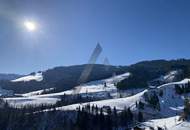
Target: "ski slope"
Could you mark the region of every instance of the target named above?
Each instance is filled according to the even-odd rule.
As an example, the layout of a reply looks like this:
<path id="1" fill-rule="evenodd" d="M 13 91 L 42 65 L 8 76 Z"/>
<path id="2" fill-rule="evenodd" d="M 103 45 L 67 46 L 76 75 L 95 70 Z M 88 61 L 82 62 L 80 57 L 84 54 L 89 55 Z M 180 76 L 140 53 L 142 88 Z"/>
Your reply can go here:
<path id="1" fill-rule="evenodd" d="M 147 89 L 135 95 L 129 97 L 113 99 L 104 100 L 87 103 L 78 104 L 74 104 L 58 108 L 58 109 L 65 110 L 74 110 L 78 107 L 80 106 L 80 107 L 84 106 L 88 104 L 95 105 L 99 106 L 97 107 L 110 106 L 111 108 L 115 107 L 119 110 L 120 110 L 124 109 L 124 107 L 129 107 L 133 109 L 134 111 L 136 108 L 136 107 L 135 103 L 140 101 L 145 102 L 144 97 L 145 92 L 146 94 L 150 95 L 154 92 L 158 92 L 156 93 L 158 94 L 160 90 L 163 90 L 163 95 L 161 98 L 159 95 L 160 106 L 161 110 L 160 111 L 152 109 L 152 110 L 149 108 L 144 110 L 150 110 L 146 113 L 157 113 L 159 116 L 164 117 L 169 117 L 177 115 L 175 114 L 180 114 L 183 110 L 183 108 L 185 96 L 190 96 L 190 94 L 180 95 L 176 94 L 175 89 L 175 84 L 177 84 L 181 85 L 186 83 L 190 80 L 188 79 L 184 79 L 183 81 L 170 83 L 160 86 L 156 89 Z"/>
<path id="2" fill-rule="evenodd" d="M 140 92 L 136 91 L 137 94 L 130 96 L 122 98 L 117 98 L 117 89 L 114 84 L 129 77 L 130 73 L 126 73 L 121 75 L 116 76 L 106 79 L 95 81 L 80 85 L 80 90 L 78 94 L 84 96 L 88 94 L 88 96 L 97 97 L 103 97 L 107 95 L 107 93 L 111 94 L 112 98 L 114 97 L 114 99 L 109 99 L 105 100 L 82 103 L 73 104 L 56 108 L 56 110 L 61 110 L 65 111 L 70 110 L 76 110 L 79 106 L 82 107 L 88 104 L 100 107 L 108 106 L 112 108 L 112 110 L 115 106 L 117 110 L 122 110 L 126 107 L 127 108 L 131 108 L 132 111 L 138 112 L 136 105 L 139 101 L 145 102 L 145 109 L 141 111 L 148 115 L 153 113 L 157 117 L 162 117 L 159 119 L 150 120 L 141 124 L 146 130 L 150 130 L 153 128 L 156 130 L 158 130 L 158 127 L 170 130 L 190 130 L 190 122 L 179 121 L 179 116 L 175 115 L 180 115 L 184 108 L 184 100 L 186 96 L 190 96 L 190 93 L 178 95 L 175 91 L 175 85 L 177 84 L 181 86 L 190 82 L 190 79 L 185 79 L 181 81 L 164 84 L 155 88 L 146 89 Z M 73 94 L 73 89 L 61 92 L 48 94 L 42 94 L 43 90 L 36 91 L 28 93 L 22 94 L 21 97 L 4 98 L 9 104 L 16 107 L 20 107 L 30 105 L 38 106 L 44 104 L 56 104 L 56 102 L 60 100 L 60 96 Z M 159 93 L 162 89 L 163 93 L 163 96 L 159 96 L 159 101 L 161 110 L 159 111 L 149 107 L 145 99 L 145 94 L 150 95 L 155 92 L 159 95 Z M 40 77 L 43 81 L 43 75 L 37 74 L 32 76 L 31 75 L 20 78 L 11 82 L 18 82 L 23 81 L 25 82 L 33 80 L 39 81 Z M 176 72 L 172 72 L 171 75 L 175 75 Z M 129 90 L 124 93 L 130 92 Z M 54 88 L 50 88 L 50 90 Z"/>
<path id="3" fill-rule="evenodd" d="M 166 115 L 170 116 L 173 115 L 173 117 L 176 113 L 178 114 L 182 112 L 184 107 L 183 108 L 184 104 L 184 100 L 186 96 L 190 96 L 190 93 L 184 94 L 178 95 L 180 94 L 176 94 L 175 89 L 175 84 L 182 85 L 187 84 L 190 80 L 190 79 L 185 79 L 179 82 L 175 82 L 166 84 L 159 87 L 158 86 L 158 90 L 163 90 L 164 94 L 163 93 L 163 97 L 159 97 L 161 108 L 161 112 L 159 112 L 164 114 L 162 115 L 168 116 Z"/>
<path id="4" fill-rule="evenodd" d="M 176 114 L 180 114 L 183 110 L 183 105 L 185 97 L 186 96 L 190 96 L 190 94 L 180 95 L 176 94 L 175 89 L 175 84 L 182 85 L 188 83 L 190 79 L 185 79 L 179 82 L 174 82 L 165 84 L 153 89 L 146 89 L 143 91 L 139 92 L 135 95 L 123 98 L 117 98 L 98 101 L 91 102 L 87 103 L 74 104 L 57 108 L 59 110 L 76 110 L 76 108 L 84 106 L 88 104 L 93 105 L 97 105 L 98 107 L 109 106 L 112 108 L 116 107 L 118 111 L 119 110 L 123 110 L 125 107 L 129 108 L 129 107 L 133 110 L 137 110 L 136 106 L 136 102 L 137 102 L 141 101 L 146 103 L 144 99 L 144 95 L 145 93 L 149 95 L 151 95 L 154 91 L 158 94 L 160 90 L 163 90 L 163 97 L 159 96 L 160 106 L 161 110 L 157 111 L 153 109 L 152 110 L 149 108 L 144 110 L 148 110 L 147 112 L 159 114 L 159 117 L 163 117 L 167 118 L 169 117 L 176 116 Z M 84 95 L 89 94 L 87 95 L 96 96 L 100 96 L 104 95 L 104 96 L 108 93 L 113 94 L 113 95 L 117 93 L 117 89 L 114 85 L 114 83 L 118 82 L 126 78 L 130 75 L 129 73 L 125 73 L 125 74 L 117 76 L 102 80 L 95 81 L 84 84 L 80 86 L 81 90 L 78 94 Z M 60 100 L 60 96 L 67 94 L 65 95 L 73 94 L 73 90 L 67 90 L 69 91 L 65 91 L 58 93 L 54 93 L 48 94 L 38 95 L 34 92 L 23 94 L 23 97 L 5 98 L 6 101 L 12 105 L 18 107 L 26 105 L 32 105 L 51 104 L 55 104 L 56 102 Z M 105 85 L 105 81 L 106 83 L 106 88 Z"/>
<path id="5" fill-rule="evenodd" d="M 159 128 L 157 127 L 164 128 L 162 129 L 167 128 L 169 130 L 170 130 L 175 127 L 183 121 L 179 121 L 179 116 L 175 116 L 173 117 L 165 118 L 150 120 L 141 124 L 143 128 L 144 126 L 145 130 L 151 130 L 151 128 L 154 128 L 156 130 Z"/>
<path id="6" fill-rule="evenodd" d="M 39 82 L 43 80 L 43 76 L 42 73 L 37 73 L 34 75 L 29 75 L 22 77 L 19 78 L 14 80 L 11 80 L 11 82 L 24 82 L 35 81 Z"/>
<path id="7" fill-rule="evenodd" d="M 59 99 L 60 101 L 60 96 L 63 96 L 64 94 L 69 95 L 73 94 L 73 89 L 69 90 L 57 93 L 45 94 L 41 95 L 39 94 L 45 90 L 41 90 L 28 93 L 22 94 L 23 97 L 5 98 L 3 99 L 7 101 L 12 105 L 15 106 L 31 105 L 49 104 L 55 104 Z M 114 85 L 114 83 L 118 82 L 126 78 L 130 75 L 130 73 L 127 73 L 123 74 L 106 79 L 103 80 L 93 81 L 77 87 L 80 87 L 80 91 L 79 94 L 83 94 L 86 95 L 86 93 L 93 96 L 106 96 L 108 92 L 114 94 L 117 92 L 117 88 Z M 106 88 L 104 85 L 105 81 L 107 83 Z"/>
<path id="8" fill-rule="evenodd" d="M 17 97 L 13 98 L 4 98 L 5 102 L 6 100 L 10 105 L 14 107 L 19 107 L 17 108 L 30 105 L 35 106 L 39 106 L 43 104 L 44 105 L 52 105 L 56 103 L 56 102 L 60 100 L 59 98 L 43 98 L 27 97 Z"/>
<path id="9" fill-rule="evenodd" d="M 181 72 L 176 70 L 175 71 L 171 71 L 166 75 L 161 78 L 163 78 L 162 81 L 169 82 L 173 82 L 178 74 Z"/>
<path id="10" fill-rule="evenodd" d="M 152 130 L 153 127 L 155 129 L 153 130 L 158 130 L 158 126 L 159 127 L 165 130 L 190 130 L 190 122 L 184 121 L 179 120 L 180 117 L 178 116 L 175 116 L 171 117 L 158 119 L 150 120 L 141 124 L 140 127 L 145 129 L 146 130 Z"/>
<path id="11" fill-rule="evenodd" d="M 171 127 L 171 129 L 169 130 L 190 130 L 190 122 L 185 121 L 175 126 Z"/>
<path id="12" fill-rule="evenodd" d="M 48 88 L 50 89 L 45 89 L 31 92 L 23 94 L 17 94 L 17 95 L 25 97 L 36 96 L 36 95 L 40 95 L 44 92 L 48 92 L 49 91 L 54 90 L 54 88 Z"/>
<path id="13" fill-rule="evenodd" d="M 190 93 L 182 94 L 180 95 L 176 93 L 175 89 L 175 85 L 177 84 L 181 86 L 188 83 L 190 80 L 190 79 L 184 79 L 184 80 L 177 82 L 168 83 L 160 86 L 156 88 L 150 89 L 148 90 L 146 94 L 149 95 L 151 95 L 156 92 L 158 96 L 159 100 L 159 102 L 161 110 L 156 112 L 159 113 L 160 116 L 165 117 L 169 117 L 177 115 L 175 114 L 179 114 L 183 111 L 184 105 L 184 101 L 186 96 L 190 96 Z M 163 91 L 163 96 L 159 96 L 160 91 Z"/>
<path id="14" fill-rule="evenodd" d="M 126 78 L 131 74 L 129 73 L 125 73 L 123 74 L 106 79 L 102 80 L 93 81 L 76 87 L 80 87 L 79 95 L 80 94 L 84 94 L 88 93 L 89 94 L 93 94 L 94 92 L 94 96 L 95 95 L 100 92 L 103 93 L 111 92 L 115 93 L 117 90 L 116 86 L 113 84 L 116 83 Z M 72 89 L 70 90 L 69 90 L 57 93 L 46 94 L 40 95 L 38 95 L 36 94 L 44 90 L 41 90 L 32 92 L 23 94 L 21 95 L 26 97 L 28 97 L 26 96 L 30 97 L 32 96 L 37 98 L 48 97 L 48 98 L 51 97 L 56 97 L 64 95 L 64 94 L 69 95 L 73 93 L 73 89 Z M 106 83 L 106 87 L 105 88 L 104 83 Z"/>
<path id="15" fill-rule="evenodd" d="M 110 99 L 105 100 L 97 101 L 86 103 L 76 104 L 60 107 L 59 106 L 58 110 L 76 110 L 79 106 L 82 107 L 88 104 L 96 106 L 97 105 L 98 107 L 109 106 L 113 109 L 115 106 L 117 110 L 123 110 L 126 106 L 126 108 L 130 108 L 129 107 L 134 110 L 136 109 L 136 102 L 140 101 L 142 98 L 145 92 L 147 92 L 147 90 L 144 90 L 144 91 L 137 94 L 136 95 L 124 98 Z"/>

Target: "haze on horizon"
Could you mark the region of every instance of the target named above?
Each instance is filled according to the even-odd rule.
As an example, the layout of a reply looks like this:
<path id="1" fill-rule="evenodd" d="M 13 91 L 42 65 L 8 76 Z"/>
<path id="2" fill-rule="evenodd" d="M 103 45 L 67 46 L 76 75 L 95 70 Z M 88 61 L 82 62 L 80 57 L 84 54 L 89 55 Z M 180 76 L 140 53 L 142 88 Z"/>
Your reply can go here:
<path id="1" fill-rule="evenodd" d="M 143 60 L 164 59 L 190 58 L 189 47 L 190 49 L 190 1 L 186 0 L 119 0 L 62 0 L 9 0 L 0 0 L 0 7 L 0 65 L 1 63 L 0 72 L 3 73 L 17 73 L 24 74 L 57 66 L 63 66 L 79 64 L 86 64 L 93 50 L 98 42 L 102 45 L 103 51 L 97 63 L 102 63 L 104 58 L 107 57 L 112 65 L 126 65 L 138 62 Z"/>

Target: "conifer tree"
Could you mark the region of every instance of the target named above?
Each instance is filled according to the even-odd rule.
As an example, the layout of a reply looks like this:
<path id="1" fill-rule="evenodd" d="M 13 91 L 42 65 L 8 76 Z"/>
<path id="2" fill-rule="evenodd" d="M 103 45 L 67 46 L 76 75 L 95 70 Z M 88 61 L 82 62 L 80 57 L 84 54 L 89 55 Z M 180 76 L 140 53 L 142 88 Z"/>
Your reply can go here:
<path id="1" fill-rule="evenodd" d="M 138 114 L 138 121 L 141 122 L 143 121 L 143 116 L 142 112 L 139 111 Z"/>

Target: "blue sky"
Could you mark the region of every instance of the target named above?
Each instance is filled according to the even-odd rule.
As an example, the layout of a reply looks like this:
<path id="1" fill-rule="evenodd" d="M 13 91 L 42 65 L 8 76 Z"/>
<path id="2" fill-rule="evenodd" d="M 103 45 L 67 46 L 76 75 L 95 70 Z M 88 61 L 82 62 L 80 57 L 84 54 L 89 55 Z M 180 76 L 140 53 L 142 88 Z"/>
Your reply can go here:
<path id="1" fill-rule="evenodd" d="M 22 74 L 29 73 L 34 71 L 43 70 L 57 66 L 62 66 L 86 63 L 98 41 L 103 48 L 103 52 L 99 58 L 98 63 L 102 63 L 104 57 L 108 57 L 111 64 L 116 65 L 129 65 L 143 60 L 162 59 L 190 58 L 190 7 L 190 0 L 9 0 L 11 1 L 1 0 L 0 5 L 0 72 L 5 73 L 18 73 Z M 37 25 L 37 29 L 33 32 L 29 32 L 24 26 L 23 22 L 27 20 L 34 21 Z"/>

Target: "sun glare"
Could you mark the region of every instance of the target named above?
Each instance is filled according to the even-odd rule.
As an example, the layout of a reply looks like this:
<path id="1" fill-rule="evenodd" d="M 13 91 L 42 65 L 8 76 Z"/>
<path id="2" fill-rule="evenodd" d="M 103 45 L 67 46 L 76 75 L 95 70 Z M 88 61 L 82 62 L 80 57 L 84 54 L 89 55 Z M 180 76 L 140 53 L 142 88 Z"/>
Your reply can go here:
<path id="1" fill-rule="evenodd" d="M 31 31 L 35 31 L 36 30 L 36 26 L 35 22 L 29 21 L 25 21 L 24 23 L 24 27 L 25 26 L 27 30 Z"/>

